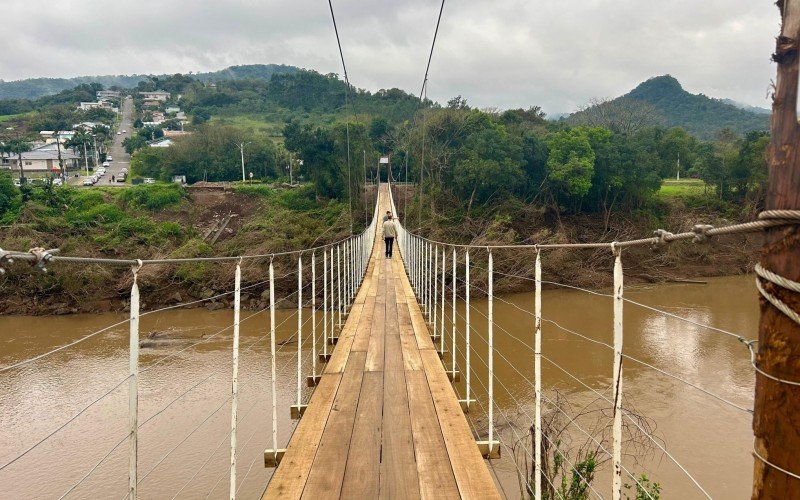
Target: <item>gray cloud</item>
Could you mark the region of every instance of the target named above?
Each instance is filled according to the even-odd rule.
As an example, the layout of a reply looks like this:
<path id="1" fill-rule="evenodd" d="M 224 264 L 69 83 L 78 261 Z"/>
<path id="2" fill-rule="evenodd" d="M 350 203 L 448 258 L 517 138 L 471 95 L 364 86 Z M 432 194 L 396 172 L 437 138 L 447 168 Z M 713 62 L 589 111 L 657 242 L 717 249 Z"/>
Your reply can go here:
<path id="1" fill-rule="evenodd" d="M 663 3 L 628 0 L 586 0 L 567 2 L 548 0 L 454 0 L 446 4 L 429 83 L 429 97 L 442 101 L 461 93 L 472 105 L 506 107 L 540 105 L 550 112 L 569 111 L 593 97 L 617 96 L 648 77 L 669 73 L 678 78 L 688 90 L 768 107 L 766 95 L 774 70 L 769 58 L 781 20 L 773 4 L 748 0 L 671 0 Z M 286 63 L 328 72 L 342 73 L 326 2 L 271 0 L 140 0 L 136 1 L 78 0 L 3 0 L 5 34 L 0 59 L 0 77 L 6 80 L 42 76 L 72 76 L 94 74 L 163 73 L 215 70 L 232 64 Z M 396 86 L 417 94 L 420 88 L 439 5 L 438 0 L 411 0 L 384 2 L 333 0 L 352 84 L 374 90 Z"/>

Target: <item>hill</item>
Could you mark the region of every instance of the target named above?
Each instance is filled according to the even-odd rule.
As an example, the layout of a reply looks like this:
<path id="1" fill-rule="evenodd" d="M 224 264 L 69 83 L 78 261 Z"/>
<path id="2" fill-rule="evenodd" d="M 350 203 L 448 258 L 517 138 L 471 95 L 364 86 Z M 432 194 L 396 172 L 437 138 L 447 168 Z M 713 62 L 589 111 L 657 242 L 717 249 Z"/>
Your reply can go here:
<path id="1" fill-rule="evenodd" d="M 71 89 L 81 84 L 99 83 L 106 88 L 112 87 L 129 88 L 136 87 L 139 82 L 147 80 L 151 77 L 156 76 L 162 80 L 170 75 L 134 75 L 81 76 L 72 78 L 35 78 L 12 81 L 0 81 L 0 99 L 33 99 L 44 96 L 56 94 L 62 91 Z M 299 68 L 293 66 L 272 64 L 255 64 L 249 65 L 232 66 L 218 71 L 197 73 L 191 75 L 202 82 L 229 80 L 256 79 L 269 80 L 273 74 L 282 74 L 298 72 Z"/>
<path id="2" fill-rule="evenodd" d="M 753 131 L 768 130 L 769 116 L 760 112 L 754 112 L 730 103 L 725 100 L 712 98 L 702 94 L 694 94 L 687 92 L 675 78 L 669 74 L 652 78 L 640 84 L 630 92 L 613 100 L 598 104 L 572 114 L 566 121 L 573 123 L 586 122 L 589 115 L 596 114 L 602 106 L 603 116 L 620 110 L 624 112 L 630 112 L 630 104 L 635 104 L 647 109 L 652 115 L 652 121 L 670 127 L 677 126 L 682 127 L 693 136 L 707 140 L 712 139 L 721 130 L 727 128 L 740 135 Z"/>

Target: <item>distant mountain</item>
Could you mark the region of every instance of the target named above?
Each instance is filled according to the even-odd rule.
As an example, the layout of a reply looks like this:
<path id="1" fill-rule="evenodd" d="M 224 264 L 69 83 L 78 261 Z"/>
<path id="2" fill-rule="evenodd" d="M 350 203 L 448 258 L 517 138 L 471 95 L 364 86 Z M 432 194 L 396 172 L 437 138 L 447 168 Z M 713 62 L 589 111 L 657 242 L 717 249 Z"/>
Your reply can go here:
<path id="1" fill-rule="evenodd" d="M 753 113 L 760 114 L 770 115 L 773 113 L 770 109 L 754 106 L 753 106 L 730 99 L 718 99 L 723 103 L 732 105 L 738 108 L 753 112 Z"/>
<path id="2" fill-rule="evenodd" d="M 100 83 L 106 88 L 114 86 L 122 88 L 133 88 L 140 82 L 154 76 L 161 78 L 169 75 L 135 75 L 126 75 L 85 76 L 70 78 L 36 78 L 13 81 L 0 81 L 0 99 L 34 99 L 42 96 L 55 94 L 64 90 L 71 89 L 82 83 Z M 270 79 L 273 74 L 293 73 L 299 71 L 297 67 L 285 65 L 267 64 L 231 66 L 220 71 L 196 73 L 190 75 L 204 82 L 212 81 L 246 79 Z"/>
<path id="3" fill-rule="evenodd" d="M 713 139 L 716 133 L 724 128 L 728 128 L 741 135 L 754 130 L 767 130 L 769 125 L 769 115 L 761 112 L 754 112 L 729 103 L 721 99 L 711 98 L 703 94 L 692 94 L 683 89 L 678 80 L 668 74 L 652 78 L 640 84 L 629 93 L 604 104 L 609 109 L 627 109 L 622 103 L 638 101 L 653 109 L 656 114 L 655 119 L 667 127 L 680 126 L 696 137 L 703 139 Z M 589 108 L 572 114 L 566 121 L 580 123 L 584 121 L 588 114 L 592 114 L 593 109 Z"/>

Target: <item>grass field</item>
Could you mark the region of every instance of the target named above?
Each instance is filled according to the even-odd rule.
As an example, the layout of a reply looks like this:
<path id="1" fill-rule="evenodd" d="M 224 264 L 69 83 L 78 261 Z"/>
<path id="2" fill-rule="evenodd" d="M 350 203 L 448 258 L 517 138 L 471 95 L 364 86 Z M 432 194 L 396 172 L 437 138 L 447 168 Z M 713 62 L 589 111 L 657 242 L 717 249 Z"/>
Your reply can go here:
<path id="1" fill-rule="evenodd" d="M 685 180 L 664 180 L 660 189 L 657 195 L 664 198 L 694 198 L 703 197 L 713 193 L 713 187 L 707 186 L 704 181 L 697 179 L 689 179 Z"/>
<path id="2" fill-rule="evenodd" d="M 0 115 L 0 123 L 2 123 L 10 121 L 17 119 L 22 118 L 31 114 L 30 111 L 29 113 L 25 113 L 6 115 Z"/>
<path id="3" fill-rule="evenodd" d="M 283 127 L 283 123 L 277 123 L 273 121 L 269 121 L 268 117 L 261 115 L 238 115 L 234 116 L 215 116 L 211 121 L 212 123 L 223 124 L 234 126 L 260 133 L 273 137 L 281 136 Z"/>

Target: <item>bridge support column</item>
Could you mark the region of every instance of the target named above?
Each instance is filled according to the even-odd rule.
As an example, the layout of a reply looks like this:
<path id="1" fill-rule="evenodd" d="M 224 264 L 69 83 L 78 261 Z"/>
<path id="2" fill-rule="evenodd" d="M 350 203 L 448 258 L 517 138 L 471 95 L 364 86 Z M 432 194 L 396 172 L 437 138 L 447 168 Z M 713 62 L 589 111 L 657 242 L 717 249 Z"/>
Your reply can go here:
<path id="1" fill-rule="evenodd" d="M 277 399 L 276 376 L 276 343 L 275 298 L 274 275 L 274 267 L 271 259 L 269 267 L 270 299 L 270 354 L 271 376 L 272 416 L 272 448 L 265 450 L 264 455 L 265 467 L 277 467 L 285 452 L 285 449 L 278 449 L 277 444 Z"/>
<path id="2" fill-rule="evenodd" d="M 441 343 L 440 354 L 444 362 L 445 348 L 445 301 L 446 297 L 445 292 L 446 285 L 445 281 L 446 273 L 446 251 L 443 246 L 441 256 L 442 260 L 441 275 L 441 294 L 439 318 L 440 326 L 439 330 L 441 338 Z M 437 250 L 437 256 L 438 254 L 438 248 Z"/>
<path id="3" fill-rule="evenodd" d="M 488 441 L 478 441 L 478 445 L 481 452 L 485 458 L 500 458 L 500 442 L 494 440 L 494 415 L 493 384 L 494 380 L 493 365 L 493 320 L 493 257 L 490 249 L 488 257 L 488 295 L 487 299 L 488 303 L 487 333 L 488 341 Z"/>

